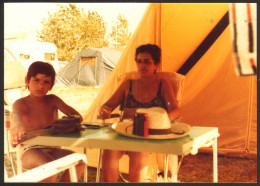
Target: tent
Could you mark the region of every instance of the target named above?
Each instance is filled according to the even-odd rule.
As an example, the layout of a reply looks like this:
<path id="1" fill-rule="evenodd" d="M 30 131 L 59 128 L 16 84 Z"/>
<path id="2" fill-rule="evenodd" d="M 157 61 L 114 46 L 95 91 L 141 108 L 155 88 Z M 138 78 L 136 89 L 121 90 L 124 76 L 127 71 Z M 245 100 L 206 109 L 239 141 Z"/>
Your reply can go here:
<path id="1" fill-rule="evenodd" d="M 137 71 L 134 60 L 135 49 L 140 45 L 150 43 L 159 45 L 162 50 L 162 56 L 161 71 L 177 72 L 181 74 L 185 75 L 184 89 L 181 106 L 181 121 L 185 122 L 193 126 L 199 126 L 218 127 L 220 135 L 218 139 L 218 152 L 224 154 L 234 156 L 249 157 L 255 157 L 257 152 L 257 118 L 256 113 L 257 105 L 256 82 L 257 78 L 255 75 L 239 76 L 236 75 L 232 56 L 232 45 L 229 20 L 229 3 L 160 3 L 162 4 L 151 3 L 148 7 L 137 29 L 123 53 L 115 68 L 102 88 L 90 107 L 84 120 L 89 121 L 96 121 L 99 107 L 108 100 L 120 84 L 120 76 L 127 72 Z"/>
<path id="2" fill-rule="evenodd" d="M 69 86 L 103 86 L 106 80 L 117 63 L 121 55 L 121 52 L 117 50 L 108 48 L 89 48 L 81 51 L 62 69 L 59 72 L 57 76 L 57 82 L 64 85 Z"/>

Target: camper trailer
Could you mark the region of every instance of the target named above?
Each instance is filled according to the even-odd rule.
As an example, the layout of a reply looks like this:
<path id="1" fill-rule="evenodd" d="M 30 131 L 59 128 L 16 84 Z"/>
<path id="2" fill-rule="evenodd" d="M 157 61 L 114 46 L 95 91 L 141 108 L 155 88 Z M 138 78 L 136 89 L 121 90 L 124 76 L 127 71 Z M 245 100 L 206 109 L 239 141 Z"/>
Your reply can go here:
<path id="1" fill-rule="evenodd" d="M 17 39 L 10 42 L 8 43 L 7 47 L 14 53 L 17 58 L 25 68 L 27 70 L 31 64 L 35 61 L 41 61 L 48 62 L 53 65 L 54 68 L 57 73 L 59 70 L 59 63 L 57 53 L 57 48 L 55 44 L 47 42 L 31 41 L 26 41 L 21 39 Z"/>

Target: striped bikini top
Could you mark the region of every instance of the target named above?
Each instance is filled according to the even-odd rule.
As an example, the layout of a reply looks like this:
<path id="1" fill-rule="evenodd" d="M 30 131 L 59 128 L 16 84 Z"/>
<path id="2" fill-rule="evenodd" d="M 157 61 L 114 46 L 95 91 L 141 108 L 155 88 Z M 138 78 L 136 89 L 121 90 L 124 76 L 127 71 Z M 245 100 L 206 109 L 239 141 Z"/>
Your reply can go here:
<path id="1" fill-rule="evenodd" d="M 133 95 L 132 92 L 132 78 L 130 81 L 130 86 L 128 95 L 126 96 L 122 105 L 121 106 L 121 110 L 123 110 L 123 108 L 144 108 L 157 107 L 155 106 L 161 107 L 167 110 L 167 109 L 164 98 L 162 97 L 161 92 L 161 80 L 160 82 L 158 90 L 156 97 L 154 97 L 151 101 L 144 103 L 142 103 L 136 100 Z"/>

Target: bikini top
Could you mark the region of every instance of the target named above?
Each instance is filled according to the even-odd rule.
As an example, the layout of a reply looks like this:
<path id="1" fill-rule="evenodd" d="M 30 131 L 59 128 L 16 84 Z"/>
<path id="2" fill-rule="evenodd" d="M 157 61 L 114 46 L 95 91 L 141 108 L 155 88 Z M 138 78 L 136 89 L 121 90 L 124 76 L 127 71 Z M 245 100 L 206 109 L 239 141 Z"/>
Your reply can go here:
<path id="1" fill-rule="evenodd" d="M 161 80 L 160 82 L 158 90 L 156 97 L 154 97 L 151 101 L 144 103 L 142 103 L 136 100 L 133 95 L 132 92 L 132 78 L 130 81 L 130 86 L 128 95 L 125 98 L 123 104 L 121 104 L 121 110 L 126 107 L 127 108 L 144 108 L 157 107 L 155 106 L 161 107 L 167 110 L 166 103 L 165 105 L 165 100 L 163 98 L 161 94 Z"/>

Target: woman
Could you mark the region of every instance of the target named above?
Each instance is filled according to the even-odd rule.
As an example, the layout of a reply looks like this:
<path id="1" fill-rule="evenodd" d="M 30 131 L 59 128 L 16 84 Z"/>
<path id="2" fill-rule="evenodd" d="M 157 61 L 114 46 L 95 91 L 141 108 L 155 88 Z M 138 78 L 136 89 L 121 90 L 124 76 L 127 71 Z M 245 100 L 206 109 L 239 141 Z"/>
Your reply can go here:
<path id="1" fill-rule="evenodd" d="M 147 44 L 139 46 L 136 50 L 135 59 L 138 71 L 140 75 L 140 79 L 129 79 L 123 82 L 113 95 L 100 109 L 100 115 L 105 119 L 110 118 L 110 114 L 117 106 L 121 104 L 124 110 L 123 119 L 132 119 L 137 108 L 148 108 L 158 106 L 166 109 L 170 120 L 176 119 L 179 115 L 179 108 L 173 89 L 168 79 L 159 79 L 156 75 L 157 68 L 159 67 L 161 56 L 161 49 L 156 45 Z M 117 182 L 119 171 L 119 160 L 126 151 L 104 150 L 103 155 L 102 167 L 103 179 L 106 182 Z M 129 178 L 131 182 L 142 182 L 145 180 L 147 172 L 148 157 L 149 153 L 137 152 L 127 152 L 130 160 L 129 165 Z"/>

